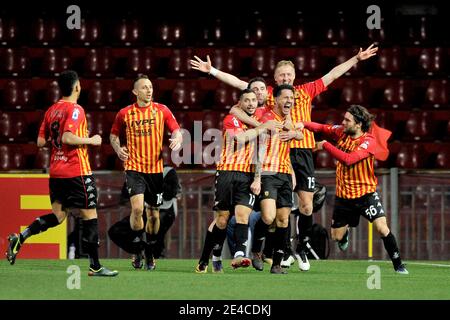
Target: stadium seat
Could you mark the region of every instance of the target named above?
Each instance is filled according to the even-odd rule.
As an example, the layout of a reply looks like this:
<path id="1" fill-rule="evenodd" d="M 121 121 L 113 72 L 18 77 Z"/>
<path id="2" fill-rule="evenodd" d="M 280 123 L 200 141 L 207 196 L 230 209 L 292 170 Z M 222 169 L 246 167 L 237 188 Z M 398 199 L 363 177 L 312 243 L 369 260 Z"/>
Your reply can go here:
<path id="1" fill-rule="evenodd" d="M 222 130 L 221 126 L 220 128 L 219 125 L 219 113 L 212 111 L 207 111 L 203 113 L 202 127 L 204 132 L 209 129 L 215 129 Z"/>
<path id="2" fill-rule="evenodd" d="M 236 50 L 230 47 L 225 49 L 215 49 L 212 56 L 210 57 L 213 65 L 218 69 L 231 74 L 239 74 L 240 70 L 240 62 L 237 56 Z"/>
<path id="3" fill-rule="evenodd" d="M 379 29 L 368 29 L 367 27 L 367 37 L 371 43 L 385 44 L 390 42 L 390 37 L 389 35 L 391 34 L 389 26 L 387 27 L 386 28 L 387 21 L 382 17 L 380 22 L 381 28 Z"/>
<path id="4" fill-rule="evenodd" d="M 28 140 L 27 131 L 27 123 L 25 118 L 23 114 L 19 112 L 12 112 L 8 113 L 4 112 L 0 112 L 0 143 L 11 142 L 25 142 Z"/>
<path id="5" fill-rule="evenodd" d="M 420 74 L 424 74 L 430 76 L 437 74 L 441 74 L 445 73 L 445 65 L 444 67 L 445 59 L 444 51 L 440 46 L 435 48 L 426 48 L 422 49 L 419 57 L 418 66 L 418 70 Z"/>
<path id="6" fill-rule="evenodd" d="M 158 66 L 157 63 L 157 59 L 154 54 L 152 48 L 142 48 L 140 49 L 132 49 L 127 59 L 126 66 L 126 75 L 129 77 L 136 77 L 137 74 L 144 74 L 151 78 L 153 78 L 156 74 Z"/>
<path id="7" fill-rule="evenodd" d="M 198 109 L 202 109 L 202 93 L 198 88 L 196 82 L 178 81 L 176 84 L 174 89 L 172 93 L 171 103 L 171 107 L 178 109 L 191 110 Z"/>
<path id="8" fill-rule="evenodd" d="M 173 113 L 180 127 L 190 132 L 191 132 L 193 123 L 191 118 L 189 116 L 189 112 L 184 111 L 176 112 L 177 111 L 173 112 Z"/>
<path id="9" fill-rule="evenodd" d="M 61 97 L 61 92 L 59 87 L 57 81 L 50 81 L 45 90 L 45 105 L 42 107 L 46 108 L 57 102 Z"/>
<path id="10" fill-rule="evenodd" d="M 405 44 L 421 45 L 425 45 L 433 42 L 433 39 L 439 31 L 434 29 L 433 22 L 436 18 L 432 16 L 407 16 L 399 20 L 400 26 L 403 31 L 400 31 L 400 39 L 402 39 Z"/>
<path id="11" fill-rule="evenodd" d="M 116 30 L 116 36 L 115 42 L 119 45 L 124 46 L 128 46 L 135 45 L 140 42 L 141 38 L 142 38 L 142 34 L 141 34 L 144 29 L 141 24 L 137 19 L 131 19 L 131 21 L 126 19 L 122 19 L 117 25 Z"/>
<path id="12" fill-rule="evenodd" d="M 0 44 L 5 46 L 6 45 L 10 45 L 14 44 L 17 40 L 19 34 L 17 24 L 15 20 L 13 19 L 6 19 L 5 16 L 1 16 L 3 17 L 0 17 Z"/>
<path id="13" fill-rule="evenodd" d="M 283 25 L 281 26 L 278 41 L 280 45 L 296 46 L 300 45 L 304 45 L 310 41 L 310 29 L 306 25 L 303 13 L 300 10 L 293 19 L 285 19 L 288 21 L 283 21 Z"/>
<path id="14" fill-rule="evenodd" d="M 408 119 L 406 122 L 404 139 L 408 141 L 408 140 L 413 141 L 422 141 L 433 140 L 433 134 L 432 136 L 433 128 L 433 120 L 431 112 L 418 112 L 414 111 L 409 113 Z"/>
<path id="15" fill-rule="evenodd" d="M 394 109 L 408 106 L 412 94 L 411 90 L 410 85 L 403 80 L 395 80 L 391 81 L 387 81 L 384 91 L 384 95 L 383 106 L 389 107 Z"/>
<path id="16" fill-rule="evenodd" d="M 0 70 L 4 75 L 9 77 L 14 76 L 14 77 L 19 76 L 26 76 L 30 74 L 30 66 L 28 50 L 25 48 L 4 48 L 2 54 L 0 62 Z"/>
<path id="17" fill-rule="evenodd" d="M 92 171 L 101 170 L 105 170 L 109 168 L 107 168 L 108 160 L 108 155 L 104 153 L 104 152 L 101 147 L 100 147 L 94 146 L 96 147 L 89 147 L 88 150 L 89 158 L 91 166 Z"/>
<path id="18" fill-rule="evenodd" d="M 321 71 L 322 67 L 319 52 L 317 48 L 308 49 L 310 48 L 303 48 L 298 50 L 295 56 L 294 61 L 295 66 L 296 70 L 296 74 L 299 76 L 306 77 L 310 76 L 319 75 Z"/>
<path id="19" fill-rule="evenodd" d="M 446 144 L 448 145 L 443 145 L 440 149 L 437 154 L 436 161 L 436 168 L 441 169 L 450 169 L 450 145 Z"/>
<path id="20" fill-rule="evenodd" d="M 333 45 L 335 46 L 348 44 L 349 34 L 350 29 L 347 25 L 345 16 L 342 11 L 338 13 L 335 23 L 334 21 L 327 21 L 329 26 L 326 30 L 325 35 L 325 43 L 329 45 Z"/>
<path id="21" fill-rule="evenodd" d="M 95 19 L 89 19 L 87 20 L 83 18 L 81 20 L 81 28 L 79 29 L 71 30 L 70 35 L 71 33 L 72 39 L 72 45 L 75 46 L 83 45 L 84 46 L 90 46 L 93 44 L 98 44 L 101 39 L 101 26 L 100 28 L 101 23 Z"/>
<path id="22" fill-rule="evenodd" d="M 336 164 L 335 160 L 327 151 L 323 150 L 320 150 L 314 153 L 315 157 L 315 167 L 318 168 L 335 168 Z"/>
<path id="23" fill-rule="evenodd" d="M 352 104 L 367 105 L 369 100 L 370 95 L 369 94 L 370 88 L 369 84 L 366 80 L 362 79 L 356 80 L 346 80 L 342 90 L 341 99 L 341 103 L 345 109 Z"/>
<path id="24" fill-rule="evenodd" d="M 252 20 L 243 27 L 243 46 L 266 46 L 267 44 L 269 31 L 266 24 L 264 24 L 261 17 L 256 16 L 249 19 Z"/>
<path id="25" fill-rule="evenodd" d="M 109 136 L 112 126 L 112 122 L 108 118 L 105 112 L 87 112 L 86 115 L 88 129 L 91 135 L 99 134 L 102 138 L 103 142 L 101 143 L 109 143 Z"/>
<path id="26" fill-rule="evenodd" d="M 173 49 L 169 59 L 167 74 L 166 76 L 169 78 L 191 77 L 196 73 L 194 73 L 190 64 L 190 61 L 193 57 L 192 49 Z"/>
<path id="27" fill-rule="evenodd" d="M 221 44 L 224 40 L 224 29 L 222 25 L 222 21 L 220 18 L 216 18 L 213 23 L 205 23 L 201 31 L 201 39 L 200 44 L 204 44 L 208 46 L 216 46 Z"/>
<path id="28" fill-rule="evenodd" d="M 26 165 L 26 160 L 20 149 L 17 145 L 0 145 L 0 170 L 6 171 L 9 170 L 17 170 L 24 169 Z"/>
<path id="29" fill-rule="evenodd" d="M 40 17 L 32 22 L 31 39 L 31 43 L 38 45 L 36 46 L 41 46 L 54 45 L 58 43 L 59 39 L 60 32 L 57 21 L 55 19 L 48 17 Z"/>
<path id="30" fill-rule="evenodd" d="M 272 77 L 277 61 L 277 56 L 276 49 L 270 48 L 272 49 L 257 49 L 252 59 L 250 76 L 253 77 L 259 76 L 260 77 Z"/>
<path id="31" fill-rule="evenodd" d="M 100 81 L 95 81 L 88 90 L 88 103 L 85 109 L 92 110 L 109 110 L 114 109 L 115 105 L 115 100 L 116 102 L 115 95 L 116 91 L 112 82 Z"/>
<path id="32" fill-rule="evenodd" d="M 392 48 L 385 48 L 378 52 L 378 60 L 377 58 L 379 72 L 387 76 L 397 75 L 403 71 L 404 59 L 404 55 L 403 51 L 401 47 L 394 47 Z"/>
<path id="33" fill-rule="evenodd" d="M 70 69 L 71 63 L 71 59 L 69 50 L 63 49 L 58 49 L 50 48 L 44 51 L 44 52 L 41 70 L 42 75 L 51 76 L 58 76 L 60 72 L 65 70 Z"/>
<path id="34" fill-rule="evenodd" d="M 11 80 L 6 83 L 4 91 L 3 102 L 3 106 L 5 109 L 9 109 L 24 110 L 33 108 L 33 95 L 31 91 L 31 83 L 27 80 L 21 81 Z"/>
<path id="35" fill-rule="evenodd" d="M 111 56 L 110 49 L 106 48 L 96 49 L 98 48 L 93 48 L 88 50 L 87 55 L 84 61 L 84 75 L 88 77 L 107 77 L 112 76 L 113 62 Z"/>
<path id="36" fill-rule="evenodd" d="M 415 144 L 409 144 L 403 143 L 401 146 L 397 155 L 395 165 L 400 168 L 411 169 L 415 169 L 422 168 L 424 163 L 427 161 L 424 158 L 424 151 L 423 147 L 419 144 L 413 143 Z"/>
<path id="37" fill-rule="evenodd" d="M 446 107 L 448 108 L 449 100 L 449 96 L 450 88 L 446 79 L 441 80 L 431 80 L 426 90 L 425 99 L 425 105 L 430 105 L 435 108 L 439 108 Z"/>
<path id="38" fill-rule="evenodd" d="M 185 41 L 185 28 L 180 25 L 173 25 L 165 23 L 161 23 L 157 29 L 156 36 L 156 44 L 160 46 L 183 46 Z"/>
<path id="39" fill-rule="evenodd" d="M 231 109 L 231 107 L 237 103 L 239 99 L 239 90 L 231 87 L 230 86 L 223 83 L 220 83 L 218 87 L 215 91 L 214 104 L 214 108 L 221 109 Z"/>
<path id="40" fill-rule="evenodd" d="M 50 167 L 50 163 L 51 149 L 49 148 L 38 148 L 37 153 L 34 160 L 33 167 L 33 168 L 38 169 L 47 169 Z"/>

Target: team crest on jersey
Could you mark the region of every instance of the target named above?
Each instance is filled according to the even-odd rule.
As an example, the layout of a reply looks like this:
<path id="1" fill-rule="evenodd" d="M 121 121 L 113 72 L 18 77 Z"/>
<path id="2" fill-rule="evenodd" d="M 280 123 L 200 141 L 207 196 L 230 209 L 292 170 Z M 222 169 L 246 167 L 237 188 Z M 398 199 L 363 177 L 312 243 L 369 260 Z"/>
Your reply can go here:
<path id="1" fill-rule="evenodd" d="M 342 127 L 339 125 L 334 125 L 333 124 L 332 129 L 336 129 Z"/>
<path id="2" fill-rule="evenodd" d="M 80 110 L 77 108 L 76 107 L 73 111 L 72 115 L 72 119 L 75 120 L 77 120 L 79 116 Z"/>
<path id="3" fill-rule="evenodd" d="M 264 194 L 265 197 L 268 197 L 269 195 L 269 191 L 265 191 Z"/>
<path id="4" fill-rule="evenodd" d="M 368 150 L 366 149 L 368 149 L 369 141 L 366 141 L 360 145 L 360 148 Z"/>

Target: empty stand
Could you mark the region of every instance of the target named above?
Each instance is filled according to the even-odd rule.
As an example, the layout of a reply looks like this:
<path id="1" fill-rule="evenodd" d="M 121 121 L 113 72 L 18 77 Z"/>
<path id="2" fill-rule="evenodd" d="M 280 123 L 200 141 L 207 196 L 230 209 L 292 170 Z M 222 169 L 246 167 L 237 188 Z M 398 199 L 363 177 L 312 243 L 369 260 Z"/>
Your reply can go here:
<path id="1" fill-rule="evenodd" d="M 440 80 L 431 80 L 428 85 L 425 96 L 425 105 L 431 106 L 435 108 L 449 108 L 449 96 L 450 88 L 446 79 Z"/>
<path id="2" fill-rule="evenodd" d="M 11 80 L 6 83 L 3 96 L 3 107 L 6 109 L 24 110 L 33 108 L 33 94 L 32 94 L 30 81 L 26 80 L 21 81 Z"/>
<path id="3" fill-rule="evenodd" d="M 257 49 L 252 59 L 250 76 L 253 77 L 258 76 L 263 77 L 267 77 L 272 76 L 277 62 L 277 54 L 276 49 L 270 48 L 272 49 Z"/>
<path id="4" fill-rule="evenodd" d="M 411 112 L 406 122 L 404 139 L 407 140 L 424 141 L 433 140 L 433 120 L 431 112 Z"/>
<path id="5" fill-rule="evenodd" d="M 30 64 L 28 50 L 25 48 L 6 48 L 2 50 L 1 56 L 1 60 L 0 69 L 3 74 L 8 77 L 15 76 L 24 76 L 29 75 L 30 70 L 29 68 Z"/>
<path id="6" fill-rule="evenodd" d="M 25 142 L 28 140 L 27 129 L 27 123 L 25 118 L 23 114 L 18 112 L 12 112 L 8 113 L 4 112 L 0 112 L 0 143 L 9 142 Z"/>
<path id="7" fill-rule="evenodd" d="M 419 144 L 415 143 L 413 144 L 402 144 L 397 154 L 396 159 L 395 165 L 398 167 L 408 169 L 415 169 L 422 168 L 426 160 L 424 156 L 424 148 Z"/>
<path id="8" fill-rule="evenodd" d="M 26 168 L 26 159 L 24 154 L 22 153 L 20 148 L 16 145 L 0 145 L 0 170 L 18 170 Z"/>
<path id="9" fill-rule="evenodd" d="M 71 59 L 69 50 L 65 49 L 58 49 L 50 48 L 44 51 L 42 63 L 41 68 L 42 75 L 51 76 L 57 76 L 63 71 L 71 68 Z"/>

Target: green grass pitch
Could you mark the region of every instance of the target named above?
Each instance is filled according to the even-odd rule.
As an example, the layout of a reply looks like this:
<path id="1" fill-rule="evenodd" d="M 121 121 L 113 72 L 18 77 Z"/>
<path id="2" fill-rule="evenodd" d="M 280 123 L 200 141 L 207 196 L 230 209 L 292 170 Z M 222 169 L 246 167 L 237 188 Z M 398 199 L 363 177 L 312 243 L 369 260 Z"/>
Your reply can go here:
<path id="1" fill-rule="evenodd" d="M 430 261 L 421 263 L 415 262 L 407 263 L 410 275 L 401 275 L 394 272 L 389 261 L 335 260 L 311 261 L 311 270 L 307 272 L 300 272 L 296 263 L 292 265 L 287 275 L 278 275 L 270 274 L 267 264 L 263 272 L 256 271 L 252 268 L 232 270 L 230 266 L 230 260 L 225 260 L 225 272 L 221 274 L 213 274 L 210 269 L 207 274 L 197 274 L 193 271 L 196 265 L 196 260 L 187 260 L 167 259 L 158 261 L 156 271 L 133 270 L 129 260 L 119 259 L 101 261 L 106 266 L 120 271 L 120 275 L 114 278 L 87 277 L 87 260 L 26 260 L 19 257 L 13 267 L 5 260 L 0 261 L 0 299 L 103 299 L 212 300 L 286 300 L 325 299 L 340 300 L 421 299 L 450 299 L 450 262 L 435 262 L 441 265 L 430 265 Z M 71 265 L 79 265 L 81 272 L 80 289 L 68 290 L 67 285 L 68 275 L 67 268 Z M 371 265 L 376 265 L 380 267 L 381 274 L 380 289 L 368 289 L 367 282 L 372 273 L 368 273 L 367 268 Z"/>

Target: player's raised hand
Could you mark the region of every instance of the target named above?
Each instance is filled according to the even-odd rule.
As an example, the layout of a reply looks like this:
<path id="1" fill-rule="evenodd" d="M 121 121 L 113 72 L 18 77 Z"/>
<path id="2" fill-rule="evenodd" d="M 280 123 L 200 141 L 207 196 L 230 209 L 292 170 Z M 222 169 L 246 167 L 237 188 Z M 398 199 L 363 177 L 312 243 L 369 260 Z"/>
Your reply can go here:
<path id="1" fill-rule="evenodd" d="M 212 65 L 211 62 L 209 55 L 207 55 L 207 60 L 206 62 L 202 60 L 197 56 L 194 56 L 195 60 L 190 59 L 190 63 L 193 69 L 198 70 L 205 73 L 209 73 L 211 70 Z"/>
<path id="2" fill-rule="evenodd" d="M 97 134 L 93 136 L 89 139 L 91 139 L 91 143 L 89 144 L 96 146 L 100 146 L 102 142 L 102 139 L 100 135 Z"/>
<path id="3" fill-rule="evenodd" d="M 358 62 L 359 61 L 360 61 L 368 59 L 373 56 L 376 55 L 377 50 L 378 52 L 378 47 L 374 47 L 375 44 L 371 44 L 367 49 L 363 51 L 361 47 L 357 55 Z"/>

